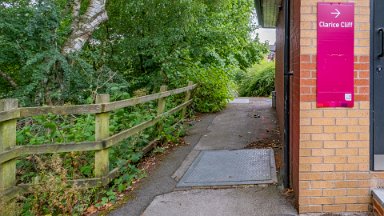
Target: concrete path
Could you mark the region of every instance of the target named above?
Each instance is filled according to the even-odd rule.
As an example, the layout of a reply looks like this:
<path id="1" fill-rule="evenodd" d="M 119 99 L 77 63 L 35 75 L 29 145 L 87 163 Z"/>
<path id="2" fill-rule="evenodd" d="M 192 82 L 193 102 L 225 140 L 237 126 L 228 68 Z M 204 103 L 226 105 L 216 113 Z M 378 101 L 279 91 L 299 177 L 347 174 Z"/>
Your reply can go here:
<path id="1" fill-rule="evenodd" d="M 213 190 L 200 190 L 180 191 L 174 192 L 156 197 L 155 199 L 145 211 L 142 216 L 269 216 L 296 215 L 296 212 L 290 204 L 285 199 L 280 196 L 276 187 L 271 186 L 265 188 L 257 187 Z"/>
<path id="2" fill-rule="evenodd" d="M 237 103 L 229 104 L 227 109 L 217 114 L 204 115 L 200 121 L 195 123 L 189 131 L 185 141 L 191 145 L 181 147 L 169 155 L 148 178 L 143 181 L 139 190 L 134 194 L 134 198 L 121 208 L 114 211 L 109 215 L 150 216 L 194 216 L 198 215 L 205 216 L 261 215 L 296 215 L 296 211 L 293 207 L 281 194 L 276 185 L 232 188 L 226 189 L 209 189 L 203 190 L 199 189 L 180 191 L 176 186 L 177 182 L 183 175 L 201 150 L 243 149 L 252 142 L 267 138 L 268 131 L 276 129 L 276 120 L 274 112 L 271 108 L 271 100 L 264 98 L 252 98 L 248 104 L 241 100 Z"/>

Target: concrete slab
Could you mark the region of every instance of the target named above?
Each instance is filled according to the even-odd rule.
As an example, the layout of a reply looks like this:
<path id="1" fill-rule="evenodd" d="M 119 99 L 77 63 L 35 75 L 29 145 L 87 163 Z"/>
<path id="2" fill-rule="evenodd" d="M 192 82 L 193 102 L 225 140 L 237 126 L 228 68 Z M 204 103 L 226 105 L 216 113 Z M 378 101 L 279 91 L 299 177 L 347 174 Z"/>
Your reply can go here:
<path id="1" fill-rule="evenodd" d="M 180 191 L 174 192 L 156 197 L 154 201 L 150 205 L 141 216 L 226 216 L 250 216 L 254 215 L 261 216 L 281 216 L 285 215 L 288 216 L 297 215 L 296 211 L 290 203 L 279 194 L 277 187 L 269 187 L 265 188 L 255 187 L 250 187 L 246 188 L 225 189 L 217 190 L 200 190 Z"/>
<path id="2" fill-rule="evenodd" d="M 229 103 L 234 104 L 238 103 L 239 104 L 246 104 L 250 103 L 250 100 L 247 98 L 235 98 L 235 99 L 229 102 Z"/>
<path id="3" fill-rule="evenodd" d="M 274 154 L 272 149 L 248 149 L 246 150 L 228 150 L 202 151 L 193 163 L 184 176 L 177 185 L 177 187 L 226 186 L 237 185 L 266 184 L 277 183 Z"/>
<path id="4" fill-rule="evenodd" d="M 243 149 L 250 143 L 256 140 L 265 138 L 269 135 L 265 131 L 271 128 L 273 128 L 276 123 L 276 119 L 274 115 L 274 112 L 271 107 L 271 100 L 267 98 L 249 98 L 250 102 L 249 104 L 229 104 L 225 110 L 217 115 L 209 127 L 207 133 L 204 134 L 194 149 L 199 151 L 204 150 L 224 150 Z"/>

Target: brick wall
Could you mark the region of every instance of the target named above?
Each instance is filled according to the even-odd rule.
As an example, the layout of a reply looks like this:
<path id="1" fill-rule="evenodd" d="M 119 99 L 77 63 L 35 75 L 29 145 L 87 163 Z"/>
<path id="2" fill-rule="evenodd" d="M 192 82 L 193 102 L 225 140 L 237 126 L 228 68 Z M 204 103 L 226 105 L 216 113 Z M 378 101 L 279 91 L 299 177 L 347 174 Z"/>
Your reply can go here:
<path id="1" fill-rule="evenodd" d="M 353 1 L 339 0 L 333 2 L 355 2 L 355 108 L 316 108 L 316 82 L 317 22 L 317 2 L 328 2 L 333 1 L 301 0 L 300 65 L 300 125 L 299 186 L 300 197 L 298 201 L 300 213 L 319 212 L 353 212 L 368 211 L 371 200 L 370 189 L 379 183 L 375 180 L 383 176 L 381 173 L 370 173 L 369 168 L 369 59 L 369 40 L 370 34 L 369 29 L 370 15 L 369 0 L 357 0 Z"/>

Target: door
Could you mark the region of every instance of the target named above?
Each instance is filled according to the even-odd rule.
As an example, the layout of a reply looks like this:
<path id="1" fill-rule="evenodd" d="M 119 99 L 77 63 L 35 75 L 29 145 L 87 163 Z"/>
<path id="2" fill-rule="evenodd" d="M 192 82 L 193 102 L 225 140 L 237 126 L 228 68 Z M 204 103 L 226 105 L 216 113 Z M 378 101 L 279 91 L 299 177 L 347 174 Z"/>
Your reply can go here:
<path id="1" fill-rule="evenodd" d="M 371 154 L 373 154 L 373 163 L 371 163 L 373 170 L 384 170 L 384 12 L 384 1 L 380 0 L 374 0 L 371 11 L 373 12 L 371 16 L 373 16 L 372 22 L 371 33 L 371 66 L 371 114 L 371 133 L 372 137 L 371 144 Z"/>

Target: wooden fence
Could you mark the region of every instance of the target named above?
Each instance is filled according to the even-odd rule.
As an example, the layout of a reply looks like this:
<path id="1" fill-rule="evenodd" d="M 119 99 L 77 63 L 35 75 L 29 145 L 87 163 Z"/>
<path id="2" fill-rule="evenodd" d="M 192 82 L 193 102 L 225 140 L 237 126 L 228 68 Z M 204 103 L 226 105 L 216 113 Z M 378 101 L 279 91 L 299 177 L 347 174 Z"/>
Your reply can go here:
<path id="1" fill-rule="evenodd" d="M 183 119 L 188 105 L 192 104 L 191 95 L 191 91 L 196 88 L 196 84 L 189 82 L 187 87 L 167 91 L 167 86 L 162 86 L 159 93 L 144 96 L 130 99 L 113 102 L 109 102 L 109 95 L 105 94 L 97 95 L 96 100 L 96 104 L 86 105 L 62 106 L 19 108 L 17 99 L 8 99 L 0 100 L 0 199 L 9 200 L 20 194 L 28 191 L 33 188 L 34 184 L 22 184 L 16 185 L 16 160 L 21 156 L 36 154 L 73 152 L 95 151 L 95 164 L 94 171 L 95 177 L 91 178 L 71 180 L 71 183 L 79 186 L 88 187 L 108 184 L 114 178 L 118 175 L 118 168 L 109 171 L 109 160 L 108 149 L 119 144 L 124 140 L 137 133 L 157 124 L 159 130 L 162 130 L 161 122 L 163 118 L 181 111 L 181 118 Z M 70 143 L 16 146 L 16 131 L 17 119 L 47 114 L 65 115 L 74 114 L 95 114 L 95 142 L 90 142 Z M 109 125 L 109 116 L 111 111 L 136 105 L 152 101 L 158 100 L 157 116 L 148 121 L 139 124 L 131 128 L 110 136 Z M 167 97 L 185 92 L 185 99 L 183 103 L 170 110 L 165 112 L 165 105 Z M 144 153 L 150 151 L 154 146 L 155 140 L 142 149 Z"/>

